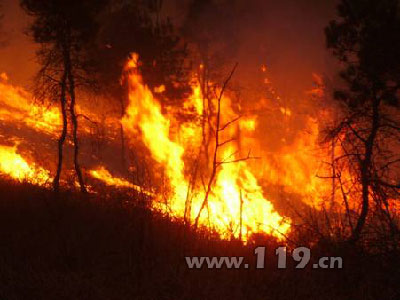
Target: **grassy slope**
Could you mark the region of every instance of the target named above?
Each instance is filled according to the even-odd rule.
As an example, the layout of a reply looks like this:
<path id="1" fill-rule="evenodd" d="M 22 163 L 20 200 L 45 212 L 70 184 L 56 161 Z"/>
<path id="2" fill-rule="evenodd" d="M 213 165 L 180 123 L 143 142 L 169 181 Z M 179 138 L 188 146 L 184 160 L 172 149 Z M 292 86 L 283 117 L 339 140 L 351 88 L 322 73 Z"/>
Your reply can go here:
<path id="1" fill-rule="evenodd" d="M 185 255 L 241 255 L 252 261 L 254 245 L 246 247 L 234 242 L 212 241 L 204 236 L 185 231 L 183 226 L 141 208 L 122 206 L 120 201 L 97 199 L 93 196 L 84 197 L 73 193 L 64 193 L 57 200 L 52 193 L 37 187 L 1 180 L 0 185 L 0 299 L 187 299 L 395 299 L 400 296 L 399 257 L 373 257 L 351 250 L 338 249 L 336 253 L 330 248 L 314 249 L 312 254 L 335 254 L 344 255 L 345 267 L 341 270 L 294 270 L 292 266 L 285 270 L 277 270 L 274 249 L 277 245 L 274 241 L 266 239 L 263 243 L 269 245 L 267 259 L 269 266 L 266 270 L 188 270 L 184 259 Z"/>

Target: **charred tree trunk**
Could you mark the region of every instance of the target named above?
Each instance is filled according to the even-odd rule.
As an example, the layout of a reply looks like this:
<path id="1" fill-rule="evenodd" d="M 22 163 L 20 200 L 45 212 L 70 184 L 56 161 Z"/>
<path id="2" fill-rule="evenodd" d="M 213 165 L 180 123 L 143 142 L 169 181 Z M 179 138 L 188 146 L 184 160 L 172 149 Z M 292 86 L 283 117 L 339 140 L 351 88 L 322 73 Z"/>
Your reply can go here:
<path id="1" fill-rule="evenodd" d="M 75 86 L 75 82 L 73 72 L 73 68 L 71 60 L 70 51 L 70 47 L 67 47 L 64 52 L 64 56 L 67 75 L 70 98 L 70 104 L 69 111 L 71 116 L 72 128 L 72 132 L 74 147 L 74 166 L 80 187 L 81 192 L 85 193 L 87 192 L 83 178 L 79 161 L 79 151 L 78 128 L 78 121 L 75 109 L 76 101 Z"/>
<path id="2" fill-rule="evenodd" d="M 86 189 L 82 174 L 81 169 L 79 162 L 79 142 L 77 133 L 78 129 L 78 121 L 75 110 L 76 99 L 75 94 L 75 88 L 74 79 L 70 71 L 69 73 L 69 85 L 71 101 L 70 104 L 70 112 L 72 124 L 72 128 L 74 148 L 74 165 L 79 184 L 80 186 L 81 192 L 85 193 Z"/>
<path id="3" fill-rule="evenodd" d="M 66 88 L 67 75 L 65 71 L 64 73 L 60 84 L 61 86 L 60 105 L 62 114 L 63 126 L 61 134 L 58 140 L 58 161 L 56 174 L 53 181 L 53 188 L 55 192 L 59 192 L 59 183 L 61 175 L 63 160 L 63 146 L 65 142 L 67 134 L 68 124 L 67 115 L 67 111 L 66 107 L 67 103 L 66 98 Z"/>
<path id="4" fill-rule="evenodd" d="M 359 217 L 355 228 L 350 239 L 353 243 L 359 240 L 366 221 L 369 209 L 369 188 L 371 184 L 371 172 L 373 152 L 375 142 L 378 130 L 380 125 L 379 122 L 380 115 L 379 112 L 380 99 L 375 98 L 373 102 L 372 113 L 372 126 L 371 131 L 368 137 L 365 141 L 364 146 L 365 150 L 365 154 L 364 158 L 360 161 L 360 170 L 362 190 L 362 205 L 361 212 Z"/>

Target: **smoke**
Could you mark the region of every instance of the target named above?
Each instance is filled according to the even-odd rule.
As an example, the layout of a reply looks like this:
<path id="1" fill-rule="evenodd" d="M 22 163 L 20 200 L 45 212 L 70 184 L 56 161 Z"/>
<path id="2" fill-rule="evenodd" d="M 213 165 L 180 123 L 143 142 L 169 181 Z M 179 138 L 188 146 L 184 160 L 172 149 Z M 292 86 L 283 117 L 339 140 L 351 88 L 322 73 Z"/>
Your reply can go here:
<path id="1" fill-rule="evenodd" d="M 0 45 L 0 71 L 5 72 L 13 83 L 24 86 L 31 85 L 31 80 L 35 74 L 38 68 L 35 58 L 35 54 L 36 46 L 25 33 L 29 23 L 29 16 L 27 16 L 19 6 L 19 1 L 15 0 L 3 0 L 1 4 L 1 13 L 3 17 L 1 21 L 0 41 L 2 42 Z"/>
<path id="2" fill-rule="evenodd" d="M 320 1 L 316 0 L 283 0 L 279 1 L 263 0 L 237 0 L 233 1 L 219 0 L 165 0 L 163 15 L 171 18 L 191 40 L 199 40 L 201 31 L 207 30 L 213 44 L 223 44 L 220 57 L 227 62 L 239 62 L 239 68 L 237 73 L 244 85 L 263 64 L 267 66 L 274 84 L 281 94 L 287 97 L 298 97 L 311 87 L 312 81 L 311 73 L 315 72 L 320 74 L 331 73 L 333 65 L 331 55 L 326 51 L 323 29 L 334 16 L 335 10 L 335 0 Z M 24 33 L 29 22 L 29 18 L 20 8 L 17 0 L 3 0 L 3 19 L 2 38 L 6 41 L 6 45 L 0 48 L 0 69 L 8 73 L 13 81 L 26 84 L 34 74 L 37 67 L 34 57 L 35 45 Z M 187 31 L 195 19 L 202 27 Z"/>
<path id="3" fill-rule="evenodd" d="M 186 17 L 181 23 L 182 31 L 188 33 L 187 39 L 197 41 L 199 34 L 208 35 L 212 45 L 223 44 L 221 56 L 226 60 L 239 62 L 238 76 L 243 84 L 254 79 L 254 75 L 263 63 L 267 66 L 275 87 L 285 97 L 298 97 L 311 87 L 312 81 L 312 73 L 326 74 L 332 71 L 332 58 L 325 46 L 324 28 L 334 16 L 335 10 L 335 0 L 322 1 L 314 0 L 287 0 L 277 1 L 263 0 L 207 1 L 192 0 L 185 3 Z M 178 11 L 177 16 L 182 15 L 182 10 Z M 195 27 L 190 30 L 186 27 Z"/>
<path id="4" fill-rule="evenodd" d="M 310 128 L 310 118 L 318 119 L 320 99 L 314 99 L 308 92 L 316 87 L 314 73 L 330 79 L 336 72 L 336 62 L 325 46 L 324 28 L 335 15 L 335 0 L 322 1 L 314 0 L 284 0 L 280 1 L 260 0 L 237 0 L 233 1 L 221 0 L 191 0 L 180 6 L 182 10 L 176 10 L 178 16 L 177 23 L 186 39 L 190 42 L 201 45 L 197 49 L 210 59 L 210 67 L 219 71 L 214 80 L 222 82 L 236 61 L 240 63 L 231 86 L 240 92 L 240 101 L 245 110 L 257 109 L 260 115 L 258 121 L 258 137 L 262 148 L 270 152 L 281 152 L 283 148 L 296 143 Z M 169 11 L 179 8 L 176 1 L 175 6 L 168 6 Z M 256 105 L 264 100 L 264 105 Z"/>

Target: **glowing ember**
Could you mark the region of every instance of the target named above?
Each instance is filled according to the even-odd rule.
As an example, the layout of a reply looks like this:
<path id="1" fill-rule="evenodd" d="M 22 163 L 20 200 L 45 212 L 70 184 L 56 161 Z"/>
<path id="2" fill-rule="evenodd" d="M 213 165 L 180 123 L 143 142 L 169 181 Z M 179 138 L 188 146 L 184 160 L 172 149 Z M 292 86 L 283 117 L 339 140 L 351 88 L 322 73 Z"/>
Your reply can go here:
<path id="1" fill-rule="evenodd" d="M 162 86 L 155 87 L 154 90 L 155 93 L 162 93 L 166 90 L 164 85 L 160 85 Z"/>

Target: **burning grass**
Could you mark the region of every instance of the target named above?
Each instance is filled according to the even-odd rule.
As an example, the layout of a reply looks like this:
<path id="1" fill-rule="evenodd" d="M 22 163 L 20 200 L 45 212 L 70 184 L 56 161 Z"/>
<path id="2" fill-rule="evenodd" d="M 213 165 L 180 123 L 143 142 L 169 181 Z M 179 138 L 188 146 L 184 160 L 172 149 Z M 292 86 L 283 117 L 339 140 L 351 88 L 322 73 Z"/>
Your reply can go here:
<path id="1" fill-rule="evenodd" d="M 36 184 L 40 185 L 44 185 L 49 182 L 50 176 L 49 171 L 46 170 L 33 164 L 29 164 L 17 151 L 17 145 L 13 146 L 0 146 L 0 168 L 1 172 L 19 181 L 27 181 Z"/>

